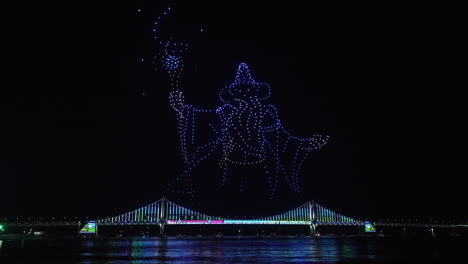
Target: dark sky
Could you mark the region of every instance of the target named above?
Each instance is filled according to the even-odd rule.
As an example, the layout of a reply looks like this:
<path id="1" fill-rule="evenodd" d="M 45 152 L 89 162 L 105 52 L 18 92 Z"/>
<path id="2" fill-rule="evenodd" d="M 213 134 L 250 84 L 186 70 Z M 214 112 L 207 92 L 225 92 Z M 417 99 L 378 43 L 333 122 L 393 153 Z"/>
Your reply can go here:
<path id="1" fill-rule="evenodd" d="M 380 6 L 369 3 L 304 4 L 300 1 L 252 5 L 245 1 L 220 1 L 216 4 L 202 3 L 137 1 L 126 5 L 78 2 L 24 4 L 4 9 L 9 14 L 2 42 L 6 43 L 0 101 L 0 217 L 25 216 L 100 216 L 120 214 L 153 202 L 165 195 L 169 199 L 208 214 L 269 215 L 290 209 L 309 200 L 315 200 L 327 207 L 355 218 L 423 218 L 458 219 L 467 217 L 466 188 L 466 147 L 463 129 L 465 119 L 461 77 L 465 59 L 462 55 L 462 11 L 457 4 L 439 4 Z M 254 79 L 271 84 L 272 92 L 270 103 L 278 108 L 280 118 L 287 129 L 296 135 L 305 137 L 314 134 L 331 135 L 331 142 L 323 149 L 316 152 L 306 161 L 300 178 L 304 191 L 301 195 L 289 193 L 286 188 L 273 201 L 262 201 L 252 193 L 264 179 L 260 172 L 251 172 L 250 195 L 228 190 L 216 189 L 219 172 L 215 158 L 193 172 L 200 185 L 206 184 L 196 202 L 189 204 L 184 198 L 165 192 L 165 185 L 182 170 L 175 114 L 168 102 L 169 82 L 164 72 L 154 71 L 151 61 L 156 46 L 151 37 L 152 23 L 168 4 L 174 10 L 160 30 L 190 44 L 181 87 L 190 103 L 207 109 L 218 106 L 218 91 L 232 81 L 239 62 L 248 62 Z"/>

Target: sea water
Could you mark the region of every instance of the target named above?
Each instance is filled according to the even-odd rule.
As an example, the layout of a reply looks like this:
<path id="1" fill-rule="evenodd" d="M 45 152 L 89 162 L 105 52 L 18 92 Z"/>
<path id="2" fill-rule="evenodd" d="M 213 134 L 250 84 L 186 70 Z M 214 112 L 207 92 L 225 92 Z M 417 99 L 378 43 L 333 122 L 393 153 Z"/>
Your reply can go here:
<path id="1" fill-rule="evenodd" d="M 79 238 L 0 240 L 0 264 L 21 263 L 41 264 L 62 263 L 69 264 L 73 263 L 94 264 L 100 263 L 113 264 L 185 263 L 462 263 L 466 261 L 468 241 L 466 237 L 449 237 L 441 238 L 421 237 L 355 237 L 323 236 L 318 238 L 306 237 L 222 237 L 221 238 L 197 237 L 179 238 L 175 237 L 159 238 Z"/>

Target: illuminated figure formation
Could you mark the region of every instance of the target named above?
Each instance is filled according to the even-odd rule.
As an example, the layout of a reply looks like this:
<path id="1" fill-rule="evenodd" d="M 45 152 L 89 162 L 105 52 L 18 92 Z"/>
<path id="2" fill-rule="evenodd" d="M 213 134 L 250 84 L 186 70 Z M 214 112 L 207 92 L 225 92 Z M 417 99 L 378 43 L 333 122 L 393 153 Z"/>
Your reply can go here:
<path id="1" fill-rule="evenodd" d="M 170 38 L 165 42 L 160 40 L 158 26 L 161 20 L 172 10 L 169 6 L 154 23 L 154 39 L 158 41 L 159 53 L 154 58 L 160 62 L 169 75 L 171 86 L 171 91 L 169 95 L 170 104 L 177 113 L 179 135 L 184 165 L 184 169 L 169 186 L 169 190 L 192 197 L 195 191 L 192 181 L 192 170 L 202 161 L 216 155 L 222 172 L 221 182 L 224 186 L 229 176 L 230 167 L 256 166 L 265 170 L 265 176 L 254 175 L 249 177 L 264 177 L 270 187 L 270 198 L 276 193 L 280 180 L 284 179 L 294 191 L 300 192 L 300 186 L 298 178 L 303 163 L 311 152 L 324 146 L 328 142 L 329 136 L 317 135 L 307 138 L 293 136 L 284 128 L 279 119 L 277 109 L 267 101 L 270 96 L 270 88 L 268 84 L 257 82 L 252 78 L 247 64 L 241 63 L 238 68 L 234 82 L 219 91 L 219 106 L 215 109 L 201 109 L 188 104 L 179 86 L 184 64 L 183 55 L 188 50 L 188 44 L 181 42 L 175 42 Z M 175 187 L 182 183 L 183 188 Z M 241 180 L 241 192 L 244 184 Z"/>
<path id="2" fill-rule="evenodd" d="M 203 160 L 220 150 L 219 166 L 222 170 L 222 185 L 227 181 L 230 166 L 238 166 L 261 165 L 265 170 L 265 176 L 271 188 L 270 197 L 274 195 L 277 190 L 279 179 L 283 176 L 294 191 L 300 192 L 300 186 L 298 176 L 303 163 L 311 151 L 321 148 L 327 143 L 329 136 L 315 135 L 308 138 L 295 137 L 283 128 L 276 109 L 273 105 L 268 104 L 267 100 L 270 96 L 270 88 L 268 84 L 257 82 L 252 78 L 247 64 L 241 63 L 238 68 L 234 82 L 222 89 L 219 94 L 220 106 L 213 110 L 199 109 L 186 103 L 183 92 L 174 85 L 169 97 L 172 108 L 177 112 L 180 141 L 185 167 L 183 173 L 175 180 L 185 182 L 185 189 L 179 192 L 193 194 L 191 171 Z M 199 131 L 206 137 L 207 133 L 212 132 L 213 136 L 202 142 L 198 139 L 201 135 L 197 134 L 198 117 L 205 114 L 216 115 L 214 122 L 208 123 L 206 127 L 211 131 Z M 175 71 L 166 58 L 166 68 L 173 79 L 179 79 L 173 77 Z"/>

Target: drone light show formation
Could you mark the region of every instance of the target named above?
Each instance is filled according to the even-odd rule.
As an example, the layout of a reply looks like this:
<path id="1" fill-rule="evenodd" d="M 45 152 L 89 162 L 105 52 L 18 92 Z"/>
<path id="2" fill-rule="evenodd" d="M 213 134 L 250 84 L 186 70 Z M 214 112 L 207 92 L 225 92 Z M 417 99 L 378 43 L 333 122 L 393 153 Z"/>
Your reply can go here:
<path id="1" fill-rule="evenodd" d="M 201 109 L 187 103 L 179 82 L 183 69 L 183 54 L 188 50 L 188 44 L 169 39 L 165 42 L 158 40 L 162 47 L 158 60 L 169 75 L 171 85 L 169 100 L 171 107 L 176 111 L 180 144 L 184 166 L 183 170 L 167 188 L 174 192 L 193 195 L 195 191 L 192 181 L 192 171 L 203 161 L 212 156 L 216 156 L 220 170 L 220 181 L 222 185 L 226 184 L 230 176 L 230 168 L 239 167 L 260 167 L 265 171 L 264 175 L 251 175 L 247 177 L 264 177 L 270 188 L 269 196 L 273 197 L 277 191 L 279 183 L 284 180 L 296 192 L 300 193 L 299 175 L 304 162 L 312 151 L 321 148 L 327 143 L 329 136 L 315 135 L 305 138 L 295 136 L 286 130 L 279 119 L 276 107 L 268 102 L 271 92 L 270 86 L 266 83 L 258 82 L 253 78 L 246 63 L 240 63 L 233 82 L 219 91 L 219 106 L 214 109 Z M 210 122 L 206 122 L 208 116 Z M 179 188 L 181 182 L 183 187 Z"/>

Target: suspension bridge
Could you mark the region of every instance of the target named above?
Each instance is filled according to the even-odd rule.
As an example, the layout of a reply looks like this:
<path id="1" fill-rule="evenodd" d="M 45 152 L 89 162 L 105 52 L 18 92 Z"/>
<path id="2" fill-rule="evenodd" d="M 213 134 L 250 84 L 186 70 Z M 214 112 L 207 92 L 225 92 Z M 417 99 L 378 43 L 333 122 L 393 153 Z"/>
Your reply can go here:
<path id="1" fill-rule="evenodd" d="M 213 216 L 209 216 L 178 205 L 164 198 L 148 205 L 127 213 L 113 217 L 109 217 L 97 220 L 97 224 L 101 226 L 111 225 L 132 224 L 140 225 L 155 224 L 160 226 L 161 235 L 164 231 L 164 225 L 191 225 L 195 224 L 212 225 L 249 225 L 253 224 L 258 225 L 309 225 L 313 234 L 317 225 L 363 225 L 363 223 L 354 219 L 337 213 L 320 205 L 320 204 L 310 201 L 296 208 L 283 213 L 271 216 L 252 219 L 236 219 Z"/>
<path id="2" fill-rule="evenodd" d="M 141 225 L 152 225 L 159 226 L 160 235 L 164 235 L 164 227 L 167 225 L 301 225 L 309 226 L 311 234 L 315 234 L 317 226 L 363 226 L 368 230 L 375 231 L 374 226 L 420 227 L 433 228 L 447 228 L 468 227 L 464 225 L 452 223 L 438 222 L 431 222 L 427 223 L 419 222 L 364 221 L 343 215 L 328 208 L 314 201 L 309 201 L 293 209 L 283 213 L 270 216 L 251 219 L 239 219 L 211 216 L 201 213 L 179 205 L 172 202 L 163 197 L 157 201 L 132 211 L 115 216 L 102 218 L 83 222 L 70 220 L 71 221 L 20 221 L 4 223 L 5 226 L 77 226 L 82 233 L 97 233 L 98 226 Z"/>

